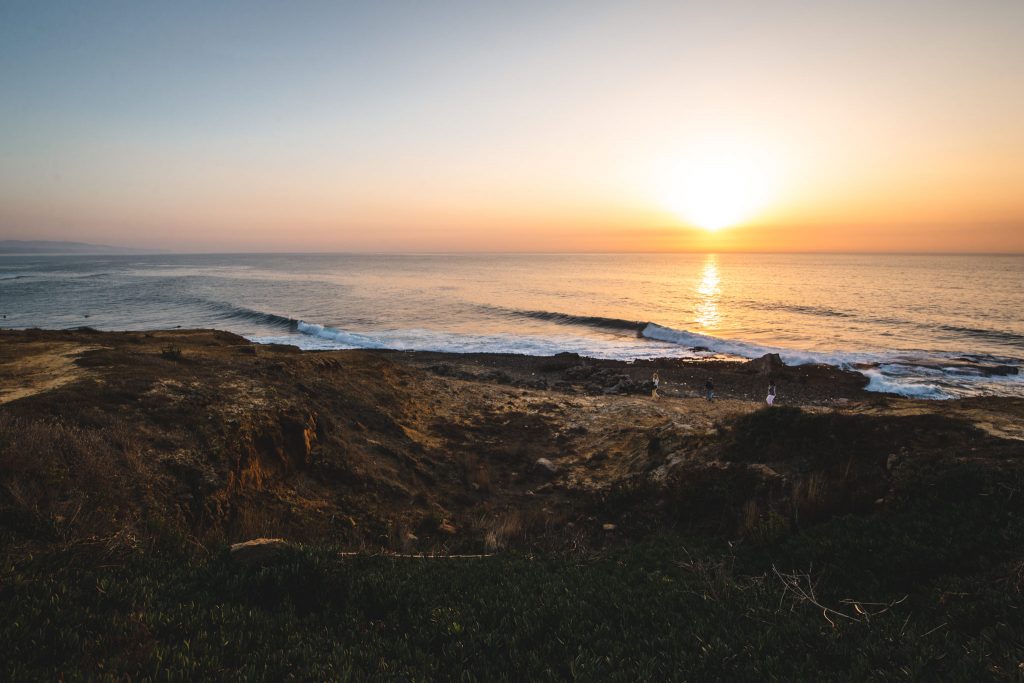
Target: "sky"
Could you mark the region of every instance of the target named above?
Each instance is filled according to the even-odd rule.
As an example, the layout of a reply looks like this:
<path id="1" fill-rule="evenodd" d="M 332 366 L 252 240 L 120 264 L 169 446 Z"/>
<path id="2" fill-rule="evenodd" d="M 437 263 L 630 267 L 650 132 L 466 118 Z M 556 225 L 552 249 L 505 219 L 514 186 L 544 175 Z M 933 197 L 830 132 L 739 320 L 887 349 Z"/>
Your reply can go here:
<path id="1" fill-rule="evenodd" d="M 819 251 L 1024 252 L 1024 3 L 1020 0 L 754 1 L 418 2 L 61 2 L 0 0 L 0 239 L 54 239 L 184 251 Z"/>

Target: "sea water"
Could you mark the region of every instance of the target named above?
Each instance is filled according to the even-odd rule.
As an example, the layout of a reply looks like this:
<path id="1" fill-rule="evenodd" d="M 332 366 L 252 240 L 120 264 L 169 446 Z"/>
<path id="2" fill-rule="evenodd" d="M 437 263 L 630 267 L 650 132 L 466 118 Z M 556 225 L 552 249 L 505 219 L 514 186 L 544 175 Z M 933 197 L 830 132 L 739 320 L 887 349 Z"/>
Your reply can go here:
<path id="1" fill-rule="evenodd" d="M 214 328 L 239 333 L 255 341 L 292 344 L 305 349 L 359 348 L 545 354 L 569 351 L 600 358 L 750 358 L 777 351 L 787 363 L 828 363 L 857 369 L 870 377 L 870 389 L 933 398 L 990 395 L 1024 396 L 1024 255 L 873 255 L 715 254 L 487 255 L 221 254 L 137 256 L 0 256 L 0 327 L 71 328 L 85 326 L 103 330 Z"/>

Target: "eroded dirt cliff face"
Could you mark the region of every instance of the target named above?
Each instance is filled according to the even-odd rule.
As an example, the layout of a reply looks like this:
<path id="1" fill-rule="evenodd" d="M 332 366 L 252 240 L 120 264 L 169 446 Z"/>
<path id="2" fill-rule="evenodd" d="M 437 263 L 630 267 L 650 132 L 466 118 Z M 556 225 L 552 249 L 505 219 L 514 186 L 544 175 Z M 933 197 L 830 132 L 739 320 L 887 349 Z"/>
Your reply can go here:
<path id="1" fill-rule="evenodd" d="M 969 459 L 1012 470 L 1024 456 L 1024 401 L 1001 399 L 927 403 L 864 394 L 860 377 L 826 368 L 770 368 L 787 400 L 804 404 L 768 410 L 748 396 L 763 383 L 761 367 L 735 363 L 686 364 L 671 360 L 640 364 L 599 362 L 566 355 L 549 358 L 352 351 L 312 353 L 282 346 L 256 346 L 232 334 L 209 331 L 111 333 L 8 331 L 0 333 L 0 529 L 11 546 L 100 539 L 113 544 L 174 535 L 200 546 L 264 536 L 406 550 L 574 547 L 641 535 L 671 526 L 731 536 L 770 533 L 773 524 L 805 524 L 840 513 L 868 513 L 899 495 L 902 478 L 922 467 Z M 697 395 L 706 376 L 713 376 L 724 398 L 710 403 Z M 663 378 L 660 399 L 641 392 L 653 369 Z M 611 392 L 594 377 L 615 381 Z"/>

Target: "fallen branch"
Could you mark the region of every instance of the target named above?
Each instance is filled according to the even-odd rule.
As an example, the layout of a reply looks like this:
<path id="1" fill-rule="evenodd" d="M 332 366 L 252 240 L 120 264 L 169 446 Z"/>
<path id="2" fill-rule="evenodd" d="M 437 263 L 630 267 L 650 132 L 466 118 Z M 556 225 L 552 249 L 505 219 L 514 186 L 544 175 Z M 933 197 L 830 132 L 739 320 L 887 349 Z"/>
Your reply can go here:
<path id="1" fill-rule="evenodd" d="M 844 599 L 840 601 L 843 605 L 853 606 L 853 614 L 829 607 L 821 603 L 815 593 L 815 585 L 811 578 L 810 573 L 782 573 L 772 564 L 772 570 L 776 577 L 782 582 L 784 589 L 779 602 L 780 609 L 785 596 L 791 592 L 799 602 L 808 603 L 821 610 L 824 617 L 834 629 L 838 626 L 832 617 L 840 618 L 859 623 L 870 623 L 872 617 L 876 617 L 887 612 L 908 599 L 908 594 L 898 600 L 886 603 L 861 601 L 850 599 Z"/>
<path id="2" fill-rule="evenodd" d="M 337 553 L 342 557 L 353 557 L 357 556 L 372 557 L 381 557 L 411 559 L 480 559 L 494 557 L 494 554 L 460 554 L 456 555 L 416 553 L 412 554 L 390 553 L 385 552 L 373 553 L 366 553 L 355 551 L 346 551 Z"/>

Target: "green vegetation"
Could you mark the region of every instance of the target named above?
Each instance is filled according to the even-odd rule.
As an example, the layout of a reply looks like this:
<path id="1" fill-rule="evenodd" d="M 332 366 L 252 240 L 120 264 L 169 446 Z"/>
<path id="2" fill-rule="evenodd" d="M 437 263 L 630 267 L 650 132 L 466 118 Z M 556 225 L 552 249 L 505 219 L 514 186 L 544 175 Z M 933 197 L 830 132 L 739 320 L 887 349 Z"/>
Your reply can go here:
<path id="1" fill-rule="evenodd" d="M 5 570 L 0 597 L 5 617 L 0 628 L 0 677 L 10 680 L 65 679 L 131 676 L 133 680 L 193 680 L 212 677 L 252 680 L 325 680 L 393 676 L 409 680 L 442 679 L 487 680 L 521 679 L 648 680 L 761 680 L 824 677 L 858 680 L 884 675 L 899 679 L 970 678 L 1017 674 L 1024 627 L 1024 603 L 1018 586 L 991 580 L 991 574 L 919 582 L 902 602 L 883 585 L 857 595 L 834 592 L 827 583 L 766 571 L 758 574 L 738 573 L 736 564 L 751 561 L 688 545 L 680 539 L 660 538 L 591 560 L 561 555 L 532 558 L 512 555 L 474 559 L 401 559 L 382 557 L 341 557 L 327 549 L 303 548 L 267 567 L 241 567 L 223 553 L 201 562 L 137 555 L 103 563 L 82 563 L 82 556 L 53 556 Z M 792 539 L 787 549 L 817 553 L 816 539 Z M 832 612 L 827 613 L 787 585 L 803 587 Z"/>
<path id="2" fill-rule="evenodd" d="M 139 680 L 193 680 L 201 677 L 282 680 L 364 679 L 373 676 L 424 679 L 743 680 L 810 678 L 978 679 L 1020 676 L 1024 646 L 1023 502 L 1020 477 L 997 468 L 952 462 L 918 470 L 885 510 L 868 516 L 841 515 L 802 531 L 752 537 L 738 544 L 668 535 L 587 557 L 574 554 L 433 559 L 341 555 L 327 547 L 302 547 L 266 566 L 248 567 L 233 561 L 224 550 L 200 561 L 179 552 L 122 551 L 102 558 L 81 550 L 58 552 L 10 565 L 2 575 L 0 606 L 6 617 L 0 629 L 0 677 L 15 680 L 130 676 Z"/>

